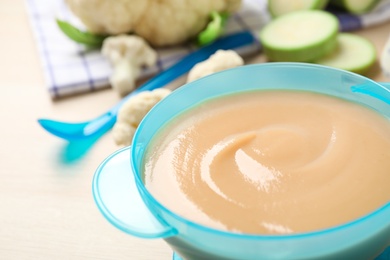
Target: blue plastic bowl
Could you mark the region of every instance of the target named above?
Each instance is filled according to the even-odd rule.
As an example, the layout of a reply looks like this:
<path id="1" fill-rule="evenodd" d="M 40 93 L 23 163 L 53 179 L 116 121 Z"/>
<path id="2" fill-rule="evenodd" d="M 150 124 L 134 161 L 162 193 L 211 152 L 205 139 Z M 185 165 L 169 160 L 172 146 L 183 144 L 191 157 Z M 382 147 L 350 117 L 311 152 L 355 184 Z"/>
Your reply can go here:
<path id="1" fill-rule="evenodd" d="M 169 210 L 148 192 L 142 182 L 141 172 L 145 150 L 156 132 L 168 121 L 183 111 L 207 99 L 222 95 L 257 89 L 279 89 L 304 90 L 331 95 L 362 104 L 369 107 L 390 118 L 390 91 L 382 85 L 362 76 L 344 71 L 322 66 L 300 63 L 269 63 L 256 65 L 248 65 L 220 72 L 185 85 L 178 89 L 154 107 L 147 115 L 138 128 L 133 140 L 133 145 L 115 153 L 105 160 L 96 171 L 93 183 L 93 194 L 98 207 L 107 220 L 121 230 L 132 235 L 145 238 L 162 238 L 184 259 L 373 259 L 390 259 L 390 250 L 383 251 L 390 246 L 390 202 L 373 212 L 363 217 L 342 225 L 327 229 L 313 232 L 287 235 L 252 235 L 235 233 L 218 230 L 201 225 L 184 218 Z"/>

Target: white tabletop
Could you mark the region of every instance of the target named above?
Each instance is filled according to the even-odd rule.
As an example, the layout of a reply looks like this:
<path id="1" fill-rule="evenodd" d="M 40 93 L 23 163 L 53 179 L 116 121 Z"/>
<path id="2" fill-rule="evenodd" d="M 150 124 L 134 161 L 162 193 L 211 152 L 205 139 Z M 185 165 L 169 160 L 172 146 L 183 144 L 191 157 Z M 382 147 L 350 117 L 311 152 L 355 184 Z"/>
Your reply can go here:
<path id="1" fill-rule="evenodd" d="M 110 134 L 105 135 L 86 152 L 84 156 L 76 160 L 65 159 L 70 147 L 66 142 L 47 133 L 37 123 L 38 118 L 43 117 L 74 121 L 79 121 L 91 118 L 103 112 L 119 100 L 118 94 L 109 89 L 53 101 L 44 86 L 43 75 L 36 47 L 27 17 L 23 0 L 1 0 L 0 5 L 0 88 L 2 92 L 0 104 L 0 116 L 2 123 L 0 130 L 0 155 L 1 159 L 0 174 L 0 259 L 171 259 L 172 251 L 162 240 L 150 240 L 135 238 L 116 229 L 103 218 L 93 201 L 91 187 L 94 171 L 103 159 L 119 148 L 114 143 Z M 357 33 L 370 38 L 380 52 L 390 32 L 390 23 Z M 368 76 L 379 81 L 385 81 L 377 65 Z M 264 62 L 264 57 L 259 55 L 247 62 Z"/>

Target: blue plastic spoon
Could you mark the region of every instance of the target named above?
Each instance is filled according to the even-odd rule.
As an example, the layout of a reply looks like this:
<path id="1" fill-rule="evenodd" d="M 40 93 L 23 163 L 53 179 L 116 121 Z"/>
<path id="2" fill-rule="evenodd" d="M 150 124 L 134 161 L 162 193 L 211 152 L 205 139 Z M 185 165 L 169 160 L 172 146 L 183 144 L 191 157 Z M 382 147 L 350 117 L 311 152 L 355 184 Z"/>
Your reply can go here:
<path id="1" fill-rule="evenodd" d="M 197 63 L 205 60 L 219 49 L 232 49 L 247 45 L 254 43 L 255 39 L 251 33 L 247 31 L 246 31 L 222 37 L 211 44 L 201 48 L 189 54 L 173 66 L 152 78 L 140 87 L 128 95 L 108 111 L 94 119 L 88 121 L 76 123 L 58 121 L 47 119 L 38 119 L 39 124 L 50 133 L 61 138 L 72 141 L 73 140 L 80 140 L 98 135 L 102 135 L 110 129 L 111 129 L 116 121 L 118 111 L 123 104 L 131 97 L 143 91 L 151 90 L 162 87 L 189 71 Z"/>

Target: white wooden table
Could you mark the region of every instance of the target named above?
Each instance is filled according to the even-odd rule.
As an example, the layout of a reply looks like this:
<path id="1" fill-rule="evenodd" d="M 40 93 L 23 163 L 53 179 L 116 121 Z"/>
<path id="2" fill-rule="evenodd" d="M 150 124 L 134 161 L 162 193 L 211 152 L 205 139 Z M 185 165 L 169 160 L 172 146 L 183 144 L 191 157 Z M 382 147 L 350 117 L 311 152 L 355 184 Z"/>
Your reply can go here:
<path id="1" fill-rule="evenodd" d="M 79 160 L 64 159 L 69 147 L 66 142 L 47 133 L 37 123 L 37 118 L 44 117 L 75 121 L 91 118 L 104 111 L 118 101 L 118 95 L 110 89 L 56 101 L 52 101 L 44 86 L 43 75 L 36 48 L 27 18 L 23 0 L 0 0 L 0 116 L 1 122 L 0 135 L 0 259 L 171 259 L 172 251 L 162 240 L 148 240 L 140 239 L 124 234 L 109 224 L 99 212 L 92 198 L 91 185 L 93 174 L 99 163 L 118 148 L 114 143 L 110 134 L 105 135 Z M 371 39 L 380 51 L 390 32 L 390 23 L 358 33 Z M 368 75 L 379 82 L 384 80 L 377 65 Z M 265 61 L 263 56 L 252 57 L 248 62 L 252 63 Z"/>

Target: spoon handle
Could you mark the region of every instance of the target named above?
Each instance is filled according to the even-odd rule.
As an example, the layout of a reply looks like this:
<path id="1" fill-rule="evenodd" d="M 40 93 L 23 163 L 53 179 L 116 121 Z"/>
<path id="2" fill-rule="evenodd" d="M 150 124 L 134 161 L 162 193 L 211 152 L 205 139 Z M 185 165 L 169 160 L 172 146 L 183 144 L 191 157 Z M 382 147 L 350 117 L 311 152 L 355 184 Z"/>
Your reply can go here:
<path id="1" fill-rule="evenodd" d="M 207 58 L 218 50 L 222 49 L 226 50 L 236 48 L 254 43 L 255 39 L 251 33 L 247 31 L 237 33 L 222 37 L 209 45 L 202 47 L 186 56 L 174 65 L 149 80 L 140 87 L 129 94 L 125 97 L 116 105 L 104 114 L 93 120 L 84 127 L 84 134 L 96 132 L 98 129 L 103 128 L 107 130 L 111 128 L 115 122 L 118 111 L 123 104 L 123 103 L 136 94 L 143 91 L 151 90 L 165 86 L 165 85 L 189 71 L 193 66 L 199 62 L 206 60 Z"/>
<path id="2" fill-rule="evenodd" d="M 132 96 L 140 92 L 144 91 L 151 90 L 162 87 L 189 71 L 192 67 L 198 63 L 207 59 L 219 49 L 224 49 L 224 50 L 237 48 L 241 46 L 247 45 L 253 43 L 255 39 L 251 33 L 247 31 L 245 31 L 223 37 L 217 40 L 209 45 L 203 47 L 187 55 L 182 59 L 172 66 L 166 70 L 158 74 L 142 85 L 142 86 L 135 90 L 124 98 L 123 102 Z M 110 112 L 118 112 L 114 109 L 118 109 L 122 103 L 122 102 L 117 106 L 112 108 Z"/>

